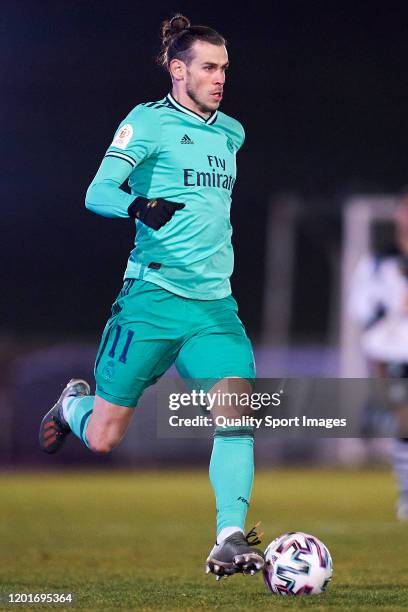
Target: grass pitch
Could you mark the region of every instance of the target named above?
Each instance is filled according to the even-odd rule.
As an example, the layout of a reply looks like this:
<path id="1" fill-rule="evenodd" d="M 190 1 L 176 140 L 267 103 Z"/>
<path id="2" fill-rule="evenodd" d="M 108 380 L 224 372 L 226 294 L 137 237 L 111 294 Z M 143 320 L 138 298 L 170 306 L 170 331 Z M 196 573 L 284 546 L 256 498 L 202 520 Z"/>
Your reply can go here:
<path id="1" fill-rule="evenodd" d="M 279 534 L 289 530 L 307 531 L 321 538 L 331 550 L 334 563 L 334 577 L 326 594 L 314 597 L 288 598 L 270 595 L 264 586 L 261 576 L 247 577 L 239 575 L 216 582 L 213 576 L 204 575 L 203 564 L 214 539 L 214 503 L 206 472 L 141 472 L 6 474 L 0 475 L 0 592 L 75 592 L 75 608 L 94 610 L 122 609 L 127 610 L 255 610 L 312 608 L 316 610 L 369 610 L 373 609 L 402 610 L 408 607 L 408 524 L 399 523 L 394 519 L 395 487 L 389 472 L 373 471 L 358 472 L 307 470 L 258 471 L 247 525 L 249 529 L 260 518 L 265 532 L 265 545 Z M 44 605 L 29 607 L 26 603 L 24 610 L 45 609 Z M 73 609 L 59 605 L 55 609 Z"/>

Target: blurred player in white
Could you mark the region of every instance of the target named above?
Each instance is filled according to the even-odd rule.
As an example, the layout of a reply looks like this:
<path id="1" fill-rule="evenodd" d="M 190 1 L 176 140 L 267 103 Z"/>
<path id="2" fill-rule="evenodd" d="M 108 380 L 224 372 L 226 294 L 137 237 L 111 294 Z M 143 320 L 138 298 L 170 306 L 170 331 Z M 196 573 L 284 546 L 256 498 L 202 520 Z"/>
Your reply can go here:
<path id="1" fill-rule="evenodd" d="M 374 376 L 390 378 L 408 378 L 408 187 L 401 191 L 395 214 L 395 244 L 388 253 L 380 255 L 371 254 L 362 258 L 357 267 L 352 279 L 349 303 L 349 312 L 352 318 L 362 325 L 361 348 L 369 363 L 371 371 Z M 400 437 L 393 441 L 393 465 L 399 488 L 397 515 L 400 520 L 408 520 L 408 397 L 401 397 L 396 407 L 399 423 Z"/>

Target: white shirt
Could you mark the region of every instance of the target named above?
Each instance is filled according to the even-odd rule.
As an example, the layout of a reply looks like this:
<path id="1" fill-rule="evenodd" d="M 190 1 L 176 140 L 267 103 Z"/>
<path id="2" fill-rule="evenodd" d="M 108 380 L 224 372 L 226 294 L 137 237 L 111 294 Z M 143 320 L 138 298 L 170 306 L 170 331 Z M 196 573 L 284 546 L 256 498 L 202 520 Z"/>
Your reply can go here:
<path id="1" fill-rule="evenodd" d="M 408 361 L 408 278 L 402 273 L 398 256 L 388 256 L 381 258 L 377 258 L 371 255 L 363 257 L 355 271 L 351 283 L 348 308 L 350 316 L 364 327 L 374 320 L 380 310 L 384 311 L 385 315 L 362 334 L 361 342 L 363 351 L 368 358 L 380 361 Z"/>

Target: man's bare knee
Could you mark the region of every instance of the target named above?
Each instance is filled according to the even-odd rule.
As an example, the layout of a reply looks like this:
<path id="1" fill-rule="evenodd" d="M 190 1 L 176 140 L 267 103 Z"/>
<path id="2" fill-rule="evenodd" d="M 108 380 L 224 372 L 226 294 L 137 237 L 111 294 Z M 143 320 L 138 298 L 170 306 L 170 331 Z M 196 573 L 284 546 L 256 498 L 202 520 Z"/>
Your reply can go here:
<path id="1" fill-rule="evenodd" d="M 134 412 L 132 408 L 122 406 L 111 403 L 96 395 L 93 412 L 89 421 L 86 431 L 86 436 L 90 449 L 94 452 L 104 454 L 111 452 L 121 441 L 126 431 Z"/>
<path id="2" fill-rule="evenodd" d="M 110 452 L 117 446 L 121 439 L 116 439 L 108 437 L 101 435 L 90 434 L 92 435 L 87 435 L 87 439 L 90 449 L 94 452 L 100 454 L 106 454 Z"/>
<path id="3" fill-rule="evenodd" d="M 230 418 L 239 417 L 252 414 L 249 404 L 239 400 L 243 395 L 250 396 L 252 392 L 252 386 L 248 379 L 233 376 L 223 378 L 210 389 L 209 394 L 215 394 L 220 398 L 220 402 L 214 404 L 211 411 L 212 417 L 223 416 Z"/>

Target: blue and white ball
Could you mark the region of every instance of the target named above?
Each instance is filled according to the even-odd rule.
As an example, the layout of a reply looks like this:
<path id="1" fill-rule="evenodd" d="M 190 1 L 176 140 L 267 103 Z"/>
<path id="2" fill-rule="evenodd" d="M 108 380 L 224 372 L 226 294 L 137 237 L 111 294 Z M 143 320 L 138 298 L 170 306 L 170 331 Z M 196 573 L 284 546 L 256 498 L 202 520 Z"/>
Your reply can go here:
<path id="1" fill-rule="evenodd" d="M 265 564 L 263 572 L 265 584 L 272 593 L 285 596 L 313 595 L 323 593 L 326 589 L 332 577 L 333 569 L 331 556 L 326 546 L 317 537 L 301 532 L 289 532 L 278 537 L 269 544 L 265 551 Z"/>

